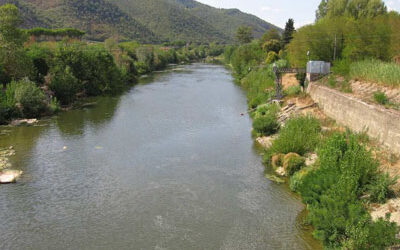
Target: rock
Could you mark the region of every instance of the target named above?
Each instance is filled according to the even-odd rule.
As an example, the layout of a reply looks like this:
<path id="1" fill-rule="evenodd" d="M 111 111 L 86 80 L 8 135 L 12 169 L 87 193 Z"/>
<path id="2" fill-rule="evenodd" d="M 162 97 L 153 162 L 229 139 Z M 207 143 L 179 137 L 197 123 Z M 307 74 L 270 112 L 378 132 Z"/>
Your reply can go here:
<path id="1" fill-rule="evenodd" d="M 11 123 L 12 126 L 30 125 L 36 124 L 39 121 L 36 119 L 22 119 L 18 120 L 13 120 Z"/>
<path id="2" fill-rule="evenodd" d="M 6 170 L 1 172 L 0 173 L 0 184 L 4 184 L 15 183 L 19 178 L 22 174 L 24 172 L 17 170 Z"/>
<path id="3" fill-rule="evenodd" d="M 266 149 L 271 147 L 272 145 L 272 143 L 275 138 L 276 137 L 258 137 L 256 140 L 262 147 L 266 148 Z"/>
<path id="4" fill-rule="evenodd" d="M 286 172 L 284 168 L 282 167 L 280 167 L 275 170 L 275 171 L 278 175 L 282 176 L 286 176 L 287 173 Z"/>
<path id="5" fill-rule="evenodd" d="M 314 164 L 315 164 L 316 160 L 317 162 L 318 156 L 318 155 L 314 153 L 312 154 L 311 154 L 306 158 L 305 163 L 306 166 L 310 166 Z"/>

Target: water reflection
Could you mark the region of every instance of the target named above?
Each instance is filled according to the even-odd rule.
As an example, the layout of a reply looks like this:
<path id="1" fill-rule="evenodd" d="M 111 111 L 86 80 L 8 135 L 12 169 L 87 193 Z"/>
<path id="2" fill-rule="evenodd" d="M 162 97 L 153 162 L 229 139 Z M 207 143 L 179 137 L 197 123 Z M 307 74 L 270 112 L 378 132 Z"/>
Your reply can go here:
<path id="1" fill-rule="evenodd" d="M 89 126 L 93 129 L 100 129 L 108 123 L 113 117 L 117 109 L 118 105 L 120 101 L 120 97 L 116 97 L 104 96 L 106 97 L 90 98 L 86 100 L 87 104 L 83 108 L 62 113 L 58 116 L 55 120 L 57 127 L 62 134 L 66 136 L 80 136 L 84 134 L 86 126 Z"/>

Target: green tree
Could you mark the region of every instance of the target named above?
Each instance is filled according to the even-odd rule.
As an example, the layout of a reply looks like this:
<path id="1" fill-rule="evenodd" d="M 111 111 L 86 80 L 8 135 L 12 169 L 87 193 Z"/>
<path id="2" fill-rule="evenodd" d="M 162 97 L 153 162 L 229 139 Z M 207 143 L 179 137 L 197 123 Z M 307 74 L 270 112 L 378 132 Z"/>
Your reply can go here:
<path id="1" fill-rule="evenodd" d="M 18 28 L 22 23 L 22 19 L 19 12 L 18 8 L 14 5 L 10 4 L 6 4 L 0 7 L 0 64 L 3 65 L 5 73 L 9 78 L 21 78 L 28 75 L 30 70 L 30 61 L 27 57 L 24 51 L 23 45 L 26 40 L 26 35 L 22 30 Z"/>
<path id="2" fill-rule="evenodd" d="M 321 19 L 327 15 L 328 7 L 328 1 L 330 0 L 322 0 L 319 6 L 317 11 L 316 12 L 316 19 L 317 21 Z"/>
<path id="3" fill-rule="evenodd" d="M 262 44 L 271 40 L 281 40 L 281 36 L 280 32 L 276 29 L 271 29 L 269 30 L 262 36 L 261 41 Z"/>
<path id="4" fill-rule="evenodd" d="M 236 38 L 239 43 L 242 44 L 250 43 L 252 41 L 253 37 L 253 28 L 248 26 L 242 26 L 240 27 L 239 27 L 236 34 Z"/>
<path id="5" fill-rule="evenodd" d="M 285 29 L 283 33 L 282 40 L 283 47 L 287 47 L 285 46 L 288 45 L 293 38 L 293 35 L 295 31 L 294 22 L 294 20 L 293 19 L 289 19 L 286 24 L 285 27 Z"/>

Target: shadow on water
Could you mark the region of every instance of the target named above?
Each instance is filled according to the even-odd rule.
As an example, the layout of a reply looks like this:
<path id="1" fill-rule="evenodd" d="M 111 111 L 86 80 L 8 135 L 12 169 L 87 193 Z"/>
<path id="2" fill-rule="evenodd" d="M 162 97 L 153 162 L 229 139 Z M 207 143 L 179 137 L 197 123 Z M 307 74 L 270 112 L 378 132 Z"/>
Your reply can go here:
<path id="1" fill-rule="evenodd" d="M 113 117 L 117 109 L 120 100 L 119 96 L 115 97 L 105 96 L 103 97 L 90 98 L 85 101 L 94 104 L 89 106 L 67 112 L 62 113 L 55 118 L 55 123 L 57 127 L 62 134 L 66 136 L 79 136 L 84 134 L 85 128 L 87 125 L 95 129 L 100 129 L 108 123 Z"/>

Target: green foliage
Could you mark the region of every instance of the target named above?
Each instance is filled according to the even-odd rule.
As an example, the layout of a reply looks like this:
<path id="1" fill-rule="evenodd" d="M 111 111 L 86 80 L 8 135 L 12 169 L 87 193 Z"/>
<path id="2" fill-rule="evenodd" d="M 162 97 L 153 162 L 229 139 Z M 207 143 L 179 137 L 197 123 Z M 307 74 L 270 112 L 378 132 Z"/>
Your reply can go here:
<path id="1" fill-rule="evenodd" d="M 292 176 L 297 172 L 302 169 L 305 165 L 305 159 L 302 157 L 296 154 L 287 154 L 289 155 L 285 156 L 284 163 L 283 163 L 287 173 L 290 176 Z"/>
<path id="2" fill-rule="evenodd" d="M 49 102 L 48 108 L 51 114 L 53 114 L 57 113 L 61 110 L 60 103 L 57 99 L 58 98 L 54 97 L 50 99 L 50 104 Z"/>
<path id="3" fill-rule="evenodd" d="M 377 60 L 367 60 L 363 61 L 356 62 L 351 64 L 350 69 L 350 76 L 360 80 L 364 80 L 372 82 L 379 83 L 390 86 L 400 86 L 400 65 L 394 63 L 390 63 L 384 62 Z"/>
<path id="4" fill-rule="evenodd" d="M 371 58 L 383 60 L 388 60 L 395 56 L 393 53 L 393 44 L 399 40 L 393 40 L 397 35 L 397 31 L 391 30 L 391 24 L 386 16 L 381 16 L 374 18 L 365 18 L 357 20 L 341 16 L 343 17 L 325 18 L 312 25 L 303 26 L 295 33 L 292 42 L 288 45 L 289 58 L 290 62 L 296 67 L 304 67 L 309 59 L 332 62 L 334 58 L 335 44 L 336 44 L 336 60 L 355 61 Z M 307 55 L 308 50 L 310 52 L 308 57 Z"/>
<path id="5" fill-rule="evenodd" d="M 271 70 L 261 68 L 256 70 L 252 71 L 245 77 L 240 81 L 242 87 L 247 90 L 247 93 L 249 108 L 253 109 L 260 105 L 260 104 L 264 104 L 268 102 L 274 94 L 273 88 L 275 84 Z"/>
<path id="6" fill-rule="evenodd" d="M 279 124 L 277 120 L 276 114 L 266 114 L 268 115 L 261 116 L 256 118 L 253 123 L 253 127 L 256 132 L 260 135 L 264 136 L 268 136 L 274 134 L 278 131 L 279 127 Z"/>
<path id="7" fill-rule="evenodd" d="M 298 171 L 293 174 L 290 178 L 289 185 L 290 189 L 294 192 L 297 192 L 299 187 L 302 185 L 304 177 L 310 172 L 314 170 L 315 167 L 313 166 L 307 166 L 309 167 L 305 167 Z"/>
<path id="8" fill-rule="evenodd" d="M 370 216 L 360 200 L 361 196 L 370 191 L 376 177 L 380 175 L 378 171 L 378 164 L 372 157 L 370 152 L 365 149 L 365 147 L 358 143 L 357 139 L 354 135 L 348 134 L 333 134 L 321 147 L 318 151 L 320 162 L 319 168 L 306 174 L 297 188 L 308 207 L 309 211 L 308 221 L 314 226 L 315 230 L 313 235 L 318 239 L 322 240 L 325 246 L 329 248 L 347 247 L 349 249 L 383 249 L 397 242 L 395 237 L 397 230 L 393 223 L 381 220 L 377 222 L 373 222 Z"/>
<path id="9" fill-rule="evenodd" d="M 252 41 L 253 37 L 253 31 L 252 27 L 246 26 L 243 26 L 239 27 L 236 34 L 236 38 L 239 43 L 242 44 L 250 43 Z"/>
<path id="10" fill-rule="evenodd" d="M 19 79 L 23 77 L 28 75 L 31 69 L 30 61 L 27 57 L 25 52 L 23 48 L 23 44 L 26 40 L 25 33 L 20 30 L 18 26 L 22 24 L 22 19 L 19 13 L 18 8 L 14 5 L 8 4 L 0 6 L 0 63 L 3 67 L 4 73 L 6 79 Z"/>
<path id="11" fill-rule="evenodd" d="M 45 98 L 44 94 L 41 89 L 36 86 L 36 84 L 26 79 L 17 82 L 15 90 L 15 100 L 17 104 L 21 106 L 21 111 L 24 117 L 31 118 L 38 117 L 44 110 L 46 106 L 45 102 Z"/>
<path id="12" fill-rule="evenodd" d="M 282 37 L 282 47 L 286 47 L 291 41 L 293 39 L 293 35 L 295 32 L 294 24 L 294 20 L 293 19 L 289 19 L 286 23 L 284 31 Z"/>
<path id="13" fill-rule="evenodd" d="M 8 84 L 7 85 L 5 91 L 0 91 L 0 124 L 4 124 L 10 119 L 18 115 L 18 111 L 16 107 L 17 102 L 15 98 L 15 91 L 17 87 L 17 83 L 16 82 L 12 82 Z"/>
<path id="14" fill-rule="evenodd" d="M 279 40 L 271 39 L 273 40 L 269 40 L 262 44 L 262 47 L 264 51 L 268 52 L 272 51 L 278 54 L 281 49 L 281 44 Z"/>
<path id="15" fill-rule="evenodd" d="M 388 197 L 393 197 L 394 193 L 391 187 L 397 183 L 397 178 L 391 178 L 388 173 L 384 174 L 381 174 L 376 177 L 372 182 L 371 184 L 367 186 L 368 191 L 367 191 L 370 195 L 370 199 L 372 202 L 385 203 Z"/>
<path id="16" fill-rule="evenodd" d="M 320 133 L 321 129 L 320 124 L 318 120 L 312 117 L 308 116 L 309 117 L 296 117 L 288 120 L 284 127 L 281 130 L 278 138 L 274 141 L 270 150 L 274 153 L 281 153 L 285 154 L 290 153 L 296 153 L 300 155 L 304 155 L 305 153 L 313 151 L 317 145 L 320 140 Z"/>
<path id="17" fill-rule="evenodd" d="M 265 62 L 267 64 L 271 64 L 278 60 L 279 58 L 277 53 L 273 51 L 270 51 L 270 53 L 269 51 L 266 59 Z"/>
<path id="18" fill-rule="evenodd" d="M 350 69 L 351 61 L 347 59 L 341 59 L 343 60 L 338 60 L 333 63 L 332 72 L 338 75 L 347 76 L 349 75 L 350 71 Z"/>
<path id="19" fill-rule="evenodd" d="M 70 67 L 66 66 L 64 70 L 60 68 L 55 71 L 50 84 L 50 88 L 54 93 L 56 97 L 63 105 L 67 105 L 72 103 L 75 99 L 77 94 L 81 89 L 81 85 L 79 81 L 73 74 Z"/>
<path id="20" fill-rule="evenodd" d="M 364 18 L 369 18 L 374 17 L 385 14 L 387 11 L 387 9 L 384 2 L 380 0 L 322 0 L 317 11 L 316 15 L 318 20 L 325 17 L 330 18 L 334 18 L 340 16 L 345 16 L 350 17 L 355 19 Z"/>
<path id="21" fill-rule="evenodd" d="M 54 29 L 50 29 L 39 27 L 37 27 L 32 29 L 26 30 L 24 31 L 29 35 L 40 36 L 44 35 L 45 36 L 62 36 L 74 38 L 79 38 L 81 37 L 86 33 L 82 31 L 77 29 L 72 28 Z"/>
<path id="22" fill-rule="evenodd" d="M 265 56 L 261 48 L 258 43 L 253 42 L 253 43 L 243 45 L 238 47 L 233 53 L 231 57 L 231 63 L 235 72 L 239 77 L 241 79 L 251 71 L 252 67 L 257 67 L 264 59 L 265 61 Z"/>
<path id="23" fill-rule="evenodd" d="M 388 104 L 389 102 L 389 100 L 385 93 L 380 91 L 378 91 L 374 93 L 374 100 L 378 103 L 384 105 Z"/>
<path id="24" fill-rule="evenodd" d="M 301 93 L 301 87 L 298 85 L 294 86 L 292 86 L 288 87 L 285 91 L 285 94 L 289 96 L 295 96 Z"/>
<path id="25" fill-rule="evenodd" d="M 32 79 L 36 82 L 41 84 L 44 83 L 44 77 L 48 74 L 50 69 L 50 65 L 49 65 L 52 57 L 53 57 L 52 51 L 48 48 L 44 46 L 39 46 L 38 44 L 34 44 L 28 48 L 27 51 L 27 55 L 31 60 L 33 64 L 33 75 Z"/>
<path id="26" fill-rule="evenodd" d="M 78 79 L 80 85 L 87 95 L 91 96 L 116 93 L 123 89 L 124 85 L 121 72 L 115 63 L 113 56 L 101 46 L 90 45 L 88 46 L 76 43 L 72 44 L 61 45 L 56 51 L 54 61 L 54 67 L 57 71 L 64 70 L 68 67 L 75 78 Z M 58 98 L 63 102 L 62 98 Z"/>
<path id="27" fill-rule="evenodd" d="M 269 41 L 274 40 L 280 41 L 281 40 L 281 36 L 280 32 L 276 29 L 275 30 L 274 28 L 269 30 L 262 36 L 261 40 L 261 44 L 264 44 Z"/>

